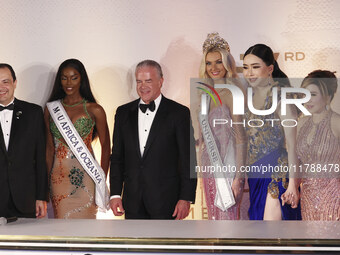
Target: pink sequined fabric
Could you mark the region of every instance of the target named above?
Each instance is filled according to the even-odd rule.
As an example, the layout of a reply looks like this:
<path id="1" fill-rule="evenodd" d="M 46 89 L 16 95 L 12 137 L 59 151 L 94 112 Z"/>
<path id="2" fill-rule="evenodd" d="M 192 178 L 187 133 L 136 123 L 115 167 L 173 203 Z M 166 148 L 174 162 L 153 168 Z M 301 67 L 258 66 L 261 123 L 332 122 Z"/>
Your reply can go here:
<path id="1" fill-rule="evenodd" d="M 330 164 L 340 164 L 340 139 L 335 137 L 331 129 L 331 121 L 332 111 L 329 111 L 322 121 L 315 125 L 311 117 L 306 117 L 308 118 L 304 124 L 300 129 L 297 141 L 297 152 L 302 164 L 318 164 L 326 170 L 321 174 L 315 174 L 315 179 L 313 176 L 302 179 L 301 200 L 302 220 L 339 220 L 340 216 L 340 174 L 338 171 L 334 177 L 334 167 L 332 177 L 330 178 Z"/>
<path id="2" fill-rule="evenodd" d="M 228 165 L 228 162 L 226 162 L 227 156 L 231 154 L 235 154 L 235 146 L 234 137 L 230 125 L 220 125 L 213 128 L 213 119 L 225 119 L 230 120 L 229 109 L 224 105 L 211 110 L 208 117 L 210 126 L 219 152 L 221 157 L 222 162 L 226 165 Z M 208 217 L 209 220 L 234 220 L 239 219 L 239 205 L 233 206 L 226 211 L 223 211 L 218 208 L 214 204 L 216 193 L 216 189 L 214 175 L 211 173 L 203 173 L 201 174 L 203 185 L 203 189 L 207 207 Z M 209 157 L 206 150 L 206 146 L 203 144 L 202 148 L 201 157 L 201 166 L 209 166 L 211 165 Z M 230 142 L 233 146 L 228 146 Z"/>

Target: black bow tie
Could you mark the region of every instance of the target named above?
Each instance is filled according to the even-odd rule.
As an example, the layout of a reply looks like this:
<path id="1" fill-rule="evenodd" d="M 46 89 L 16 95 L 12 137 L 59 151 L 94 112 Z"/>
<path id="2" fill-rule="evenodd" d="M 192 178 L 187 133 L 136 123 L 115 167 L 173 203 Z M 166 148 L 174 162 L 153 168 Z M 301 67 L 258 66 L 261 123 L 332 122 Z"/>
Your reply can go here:
<path id="1" fill-rule="evenodd" d="M 139 104 L 139 107 L 144 114 L 148 108 L 152 113 L 155 109 L 155 103 L 156 102 L 152 101 L 148 104 Z"/>
<path id="2" fill-rule="evenodd" d="M 10 104 L 6 106 L 5 107 L 0 105 L 0 111 L 2 111 L 6 109 L 9 110 L 14 110 L 14 103 L 13 103 L 11 104 Z"/>

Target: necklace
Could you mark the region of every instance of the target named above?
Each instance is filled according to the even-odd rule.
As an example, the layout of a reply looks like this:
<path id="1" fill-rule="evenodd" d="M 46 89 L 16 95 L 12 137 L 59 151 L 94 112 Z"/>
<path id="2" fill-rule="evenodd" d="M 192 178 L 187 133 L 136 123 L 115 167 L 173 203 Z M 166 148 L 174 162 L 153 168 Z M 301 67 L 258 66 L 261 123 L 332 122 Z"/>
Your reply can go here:
<path id="1" fill-rule="evenodd" d="M 74 107 L 84 102 L 86 100 L 83 99 L 80 101 L 72 105 L 68 105 L 64 103 L 63 99 L 62 98 L 61 102 L 63 106 L 70 107 Z"/>

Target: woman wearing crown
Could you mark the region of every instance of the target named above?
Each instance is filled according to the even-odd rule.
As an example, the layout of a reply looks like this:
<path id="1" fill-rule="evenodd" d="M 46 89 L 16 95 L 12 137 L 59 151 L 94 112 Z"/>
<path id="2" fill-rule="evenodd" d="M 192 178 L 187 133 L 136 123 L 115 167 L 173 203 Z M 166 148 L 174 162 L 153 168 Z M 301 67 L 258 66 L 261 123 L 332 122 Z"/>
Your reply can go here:
<path id="1" fill-rule="evenodd" d="M 232 105 L 233 101 L 231 92 L 226 89 L 216 89 L 221 99 L 222 105 L 216 105 L 211 101 L 208 105 L 207 127 L 202 126 L 202 117 L 200 114 L 200 124 L 202 134 L 200 137 L 200 162 L 201 166 L 205 167 L 214 165 L 212 158 L 212 154 L 217 155 L 221 166 L 236 166 L 236 169 L 245 164 L 246 148 L 246 138 L 244 129 L 242 125 L 236 125 L 232 127 L 229 125 L 221 125 L 215 128 L 213 124 L 213 119 L 222 119 L 231 120 L 234 122 L 241 122 L 241 117 L 232 115 L 233 109 Z M 213 173 L 206 171 L 202 171 L 199 176 L 202 178 L 203 189 L 208 213 L 208 218 L 214 220 L 232 220 L 239 219 L 239 203 L 242 197 L 244 182 L 242 177 L 238 175 L 234 176 L 223 173 Z M 236 64 L 233 57 L 232 57 L 228 43 L 216 33 L 210 33 L 207 37 L 203 45 L 203 55 L 199 72 L 199 76 L 205 85 L 213 86 L 217 84 L 233 84 L 244 90 L 237 80 Z M 218 185 L 221 181 L 225 183 L 229 181 L 229 192 L 235 201 L 226 206 L 223 206 L 223 200 L 225 197 L 225 185 Z M 213 141 L 208 141 L 202 130 L 207 130 L 207 128 L 211 131 Z M 216 145 L 214 152 L 207 148 L 211 142 Z"/>

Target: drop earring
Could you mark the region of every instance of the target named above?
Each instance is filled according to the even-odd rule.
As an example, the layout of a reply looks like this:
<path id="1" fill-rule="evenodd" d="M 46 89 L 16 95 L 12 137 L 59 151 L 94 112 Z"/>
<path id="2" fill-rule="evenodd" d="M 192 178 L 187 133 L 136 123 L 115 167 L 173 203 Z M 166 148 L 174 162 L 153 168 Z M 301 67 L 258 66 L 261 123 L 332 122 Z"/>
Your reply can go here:
<path id="1" fill-rule="evenodd" d="M 271 87 L 274 83 L 272 85 L 272 78 L 270 74 L 268 76 L 268 86 Z"/>

